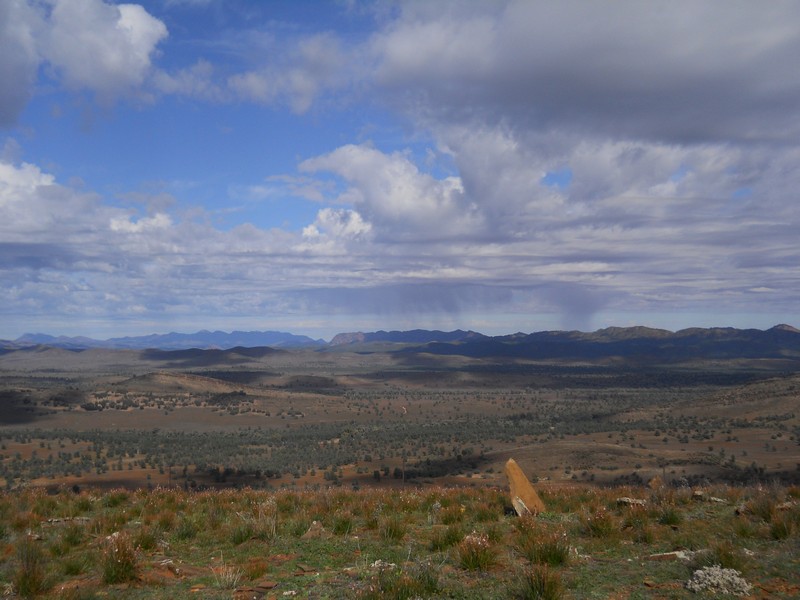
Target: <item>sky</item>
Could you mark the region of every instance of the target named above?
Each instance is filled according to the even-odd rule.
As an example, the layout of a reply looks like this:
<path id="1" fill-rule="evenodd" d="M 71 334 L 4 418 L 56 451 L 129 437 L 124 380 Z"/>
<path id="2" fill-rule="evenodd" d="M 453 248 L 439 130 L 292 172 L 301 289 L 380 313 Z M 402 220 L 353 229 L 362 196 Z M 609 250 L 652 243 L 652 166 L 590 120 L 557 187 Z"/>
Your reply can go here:
<path id="1" fill-rule="evenodd" d="M 149 0 L 131 4 L 102 0 L 1 0 L 0 5 L 0 338 L 13 339 L 27 332 L 105 337 L 200 330 L 278 330 L 328 339 L 338 332 L 386 329 L 471 329 L 488 334 L 643 325 L 675 330 L 687 327 L 800 325 L 800 69 L 800 3 L 791 1 L 476 1 Z"/>

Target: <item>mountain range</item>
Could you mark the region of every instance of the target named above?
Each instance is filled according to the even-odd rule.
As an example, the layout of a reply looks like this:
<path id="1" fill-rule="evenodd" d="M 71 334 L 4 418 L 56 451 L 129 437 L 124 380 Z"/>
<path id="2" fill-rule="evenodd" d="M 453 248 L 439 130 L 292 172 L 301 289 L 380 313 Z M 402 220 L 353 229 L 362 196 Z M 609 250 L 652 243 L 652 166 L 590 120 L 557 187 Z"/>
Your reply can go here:
<path id="1" fill-rule="evenodd" d="M 591 332 L 569 331 L 547 331 L 496 336 L 487 336 L 478 332 L 458 330 L 448 332 L 429 330 L 358 332 L 340 333 L 330 341 L 275 331 L 228 332 L 206 330 L 190 334 L 173 333 L 99 340 L 85 337 L 56 337 L 44 334 L 27 334 L 13 341 L 0 341 L 0 347 L 6 351 L 37 346 L 47 346 L 77 350 L 97 348 L 173 351 L 195 349 L 199 350 L 267 347 L 283 349 L 303 348 L 316 349 L 391 350 L 404 353 L 421 352 L 438 355 L 460 355 L 478 358 L 495 357 L 538 359 L 587 359 L 617 358 L 665 361 L 704 359 L 762 358 L 800 360 L 800 329 L 781 324 L 766 330 L 726 328 L 688 328 L 676 332 L 645 327 L 611 327 Z"/>
<path id="2" fill-rule="evenodd" d="M 42 345 L 71 349 L 105 348 L 118 349 L 149 349 L 172 350 L 203 349 L 228 349 L 236 347 L 252 347 L 295 348 L 324 346 L 326 342 L 321 339 L 315 340 L 307 336 L 275 331 L 236 331 L 230 332 L 201 330 L 195 333 L 187 334 L 182 333 L 154 334 L 143 336 L 110 338 L 105 340 L 99 340 L 86 337 L 70 337 L 62 336 L 56 337 L 45 334 L 26 334 L 11 342 L 5 342 L 6 346 L 24 347 Z"/>

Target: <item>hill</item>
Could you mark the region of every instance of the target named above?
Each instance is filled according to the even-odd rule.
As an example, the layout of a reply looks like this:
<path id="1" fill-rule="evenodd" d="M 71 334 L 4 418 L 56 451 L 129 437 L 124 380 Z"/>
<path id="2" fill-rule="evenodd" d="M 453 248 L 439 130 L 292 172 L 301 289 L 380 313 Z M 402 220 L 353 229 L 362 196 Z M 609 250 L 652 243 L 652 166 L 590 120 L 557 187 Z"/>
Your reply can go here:
<path id="1" fill-rule="evenodd" d="M 457 330 L 448 332 L 436 330 L 428 330 L 416 329 L 409 331 L 380 331 L 368 333 L 361 332 L 341 333 L 336 335 L 328 345 L 333 346 L 338 346 L 357 343 L 385 343 L 419 345 L 433 342 L 452 343 L 459 343 L 467 340 L 484 339 L 485 335 L 472 331 Z"/>
<path id="2" fill-rule="evenodd" d="M 601 329 L 592 333 L 552 331 L 504 336 L 466 339 L 456 344 L 438 341 L 425 345 L 424 351 L 432 354 L 476 357 L 507 357 L 531 359 L 607 359 L 618 358 L 642 361 L 675 362 L 727 359 L 777 359 L 800 360 L 800 331 L 784 324 L 766 330 L 725 328 L 693 328 L 672 332 L 641 327 Z"/>
<path id="3" fill-rule="evenodd" d="M 115 349 L 150 349 L 173 350 L 204 349 L 229 349 L 237 347 L 260 347 L 267 346 L 277 348 L 302 348 L 322 346 L 326 342 L 320 339 L 316 340 L 306 336 L 276 331 L 236 331 L 230 332 L 201 330 L 195 333 L 186 334 L 173 332 L 166 334 L 155 334 L 143 336 L 110 338 L 105 340 L 98 340 L 81 336 L 77 337 L 55 336 L 44 334 L 26 334 L 11 342 L 7 342 L 7 347 L 12 348 L 41 345 L 71 349 L 106 348 Z"/>

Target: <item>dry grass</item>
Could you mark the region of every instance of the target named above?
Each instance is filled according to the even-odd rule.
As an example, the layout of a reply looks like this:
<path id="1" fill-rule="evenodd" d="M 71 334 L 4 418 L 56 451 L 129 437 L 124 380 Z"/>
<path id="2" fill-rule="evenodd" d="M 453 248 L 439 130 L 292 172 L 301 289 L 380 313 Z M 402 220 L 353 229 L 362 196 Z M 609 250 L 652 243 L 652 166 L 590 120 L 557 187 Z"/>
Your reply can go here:
<path id="1" fill-rule="evenodd" d="M 696 569 L 715 565 L 735 569 L 753 586 L 766 585 L 774 598 L 795 598 L 799 589 L 791 586 L 800 558 L 800 502 L 794 489 L 770 488 L 771 501 L 757 488 L 714 488 L 715 501 L 692 499 L 691 491 L 668 489 L 651 493 L 646 507 L 619 507 L 615 498 L 649 494 L 634 488 L 555 488 L 542 490 L 548 510 L 537 517 L 519 518 L 506 513 L 506 494 L 498 488 L 423 488 L 389 491 L 377 489 L 264 492 L 253 490 L 191 492 L 175 489 L 131 493 L 61 492 L 44 501 L 40 492 L 25 490 L 0 495 L 0 529 L 6 549 L 0 557 L 0 580 L 21 595 L 35 596 L 55 589 L 69 597 L 78 582 L 90 581 L 95 593 L 114 585 L 114 598 L 179 598 L 183 590 L 204 585 L 212 598 L 266 579 L 276 582 L 278 591 L 312 591 L 317 598 L 394 598 L 437 597 L 548 598 L 643 597 L 642 583 L 670 590 L 670 598 L 691 598 L 684 586 Z M 680 549 L 696 551 L 689 562 L 647 561 L 648 555 Z M 323 525 L 326 534 L 310 538 L 304 535 L 313 520 Z M 174 567 L 167 581 L 157 575 L 166 562 Z M 73 517 L 46 516 L 80 513 Z"/>

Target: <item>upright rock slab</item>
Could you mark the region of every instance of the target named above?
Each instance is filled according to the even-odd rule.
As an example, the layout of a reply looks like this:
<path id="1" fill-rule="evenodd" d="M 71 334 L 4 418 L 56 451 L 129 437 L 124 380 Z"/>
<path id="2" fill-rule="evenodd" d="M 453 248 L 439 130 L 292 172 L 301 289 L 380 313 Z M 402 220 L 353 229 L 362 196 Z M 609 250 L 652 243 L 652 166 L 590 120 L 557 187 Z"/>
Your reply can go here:
<path id="1" fill-rule="evenodd" d="M 509 459 L 505 466 L 505 473 L 509 481 L 511 502 L 518 515 L 521 516 L 532 514 L 537 514 L 545 510 L 544 504 L 531 484 L 523 472 L 514 459 Z"/>

